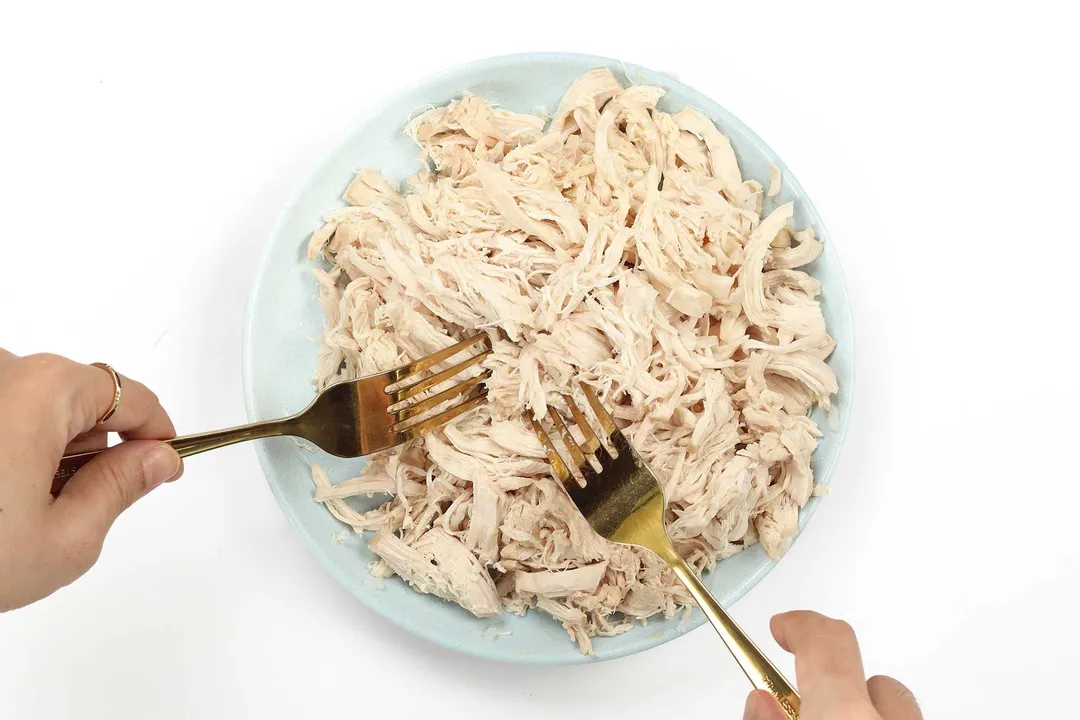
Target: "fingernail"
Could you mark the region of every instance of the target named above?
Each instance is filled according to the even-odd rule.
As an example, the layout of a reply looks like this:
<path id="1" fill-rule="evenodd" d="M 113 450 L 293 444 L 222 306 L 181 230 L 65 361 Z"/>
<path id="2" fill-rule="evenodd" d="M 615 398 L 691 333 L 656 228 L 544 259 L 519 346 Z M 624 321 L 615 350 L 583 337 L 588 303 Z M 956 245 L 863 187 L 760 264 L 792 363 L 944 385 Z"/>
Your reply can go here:
<path id="1" fill-rule="evenodd" d="M 185 470 L 183 460 L 181 460 L 177 472 L 166 481 L 170 483 L 175 481 L 179 479 L 183 474 Z"/>
<path id="2" fill-rule="evenodd" d="M 179 474 L 182 468 L 180 456 L 169 445 L 159 445 L 147 453 L 143 460 L 143 467 L 147 493 L 159 485 Z"/>

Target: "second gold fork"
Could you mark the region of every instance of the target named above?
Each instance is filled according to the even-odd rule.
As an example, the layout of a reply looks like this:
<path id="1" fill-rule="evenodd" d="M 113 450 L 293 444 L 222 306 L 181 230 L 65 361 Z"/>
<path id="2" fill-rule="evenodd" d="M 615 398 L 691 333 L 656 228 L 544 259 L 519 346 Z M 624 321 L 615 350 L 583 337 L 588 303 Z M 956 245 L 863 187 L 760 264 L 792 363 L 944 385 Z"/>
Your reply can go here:
<path id="1" fill-rule="evenodd" d="M 794 687 L 732 619 L 693 570 L 677 552 L 667 535 L 664 524 L 665 502 L 661 484 L 646 463 L 632 447 L 591 388 L 581 384 L 582 391 L 598 421 L 604 437 L 618 455 L 613 456 L 571 398 L 564 397 L 575 424 L 584 438 L 584 445 L 578 444 L 561 416 L 550 406 L 548 415 L 571 459 L 572 467 L 580 473 L 585 483 L 579 483 L 539 421 L 532 417 L 533 429 L 544 447 L 555 475 L 596 533 L 612 541 L 649 549 L 667 563 L 690 592 L 755 688 L 768 691 L 780 704 L 789 719 L 798 720 L 801 699 Z M 589 455 L 597 460 L 601 469 L 598 473 L 589 461 Z"/>

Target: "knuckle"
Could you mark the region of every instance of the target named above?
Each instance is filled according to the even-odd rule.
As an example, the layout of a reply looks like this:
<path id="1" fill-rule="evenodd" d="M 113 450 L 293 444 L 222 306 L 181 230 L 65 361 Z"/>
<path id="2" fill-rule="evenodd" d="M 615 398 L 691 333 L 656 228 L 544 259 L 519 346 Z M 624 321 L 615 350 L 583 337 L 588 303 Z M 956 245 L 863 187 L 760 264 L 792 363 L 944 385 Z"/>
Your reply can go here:
<path id="1" fill-rule="evenodd" d="M 854 629 L 847 621 L 836 619 L 829 619 L 826 626 L 829 633 L 840 639 L 847 641 L 853 641 L 857 638 Z"/>
<path id="2" fill-rule="evenodd" d="M 161 404 L 159 396 L 152 390 L 144 385 L 142 387 L 148 401 L 150 405 L 159 406 Z"/>
<path id="3" fill-rule="evenodd" d="M 47 353 L 26 356 L 22 361 L 29 373 L 51 379 L 57 380 L 69 378 L 73 371 L 73 362 L 61 356 Z"/>
<path id="4" fill-rule="evenodd" d="M 144 391 L 146 395 L 146 400 L 147 412 L 152 415 L 168 417 L 161 400 L 158 394 L 144 386 Z"/>

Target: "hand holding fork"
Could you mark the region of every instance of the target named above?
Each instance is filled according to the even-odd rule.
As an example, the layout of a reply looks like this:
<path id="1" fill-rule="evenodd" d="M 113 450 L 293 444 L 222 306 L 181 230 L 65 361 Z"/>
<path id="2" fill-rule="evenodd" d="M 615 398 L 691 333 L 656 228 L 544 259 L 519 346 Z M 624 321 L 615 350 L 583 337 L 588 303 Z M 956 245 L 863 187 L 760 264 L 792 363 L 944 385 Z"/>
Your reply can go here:
<path id="1" fill-rule="evenodd" d="M 331 454 L 347 458 L 363 456 L 387 449 L 421 436 L 482 403 L 487 395 L 482 383 L 491 376 L 488 370 L 416 402 L 406 402 L 478 364 L 492 352 L 487 335 L 476 335 L 415 361 L 388 371 L 353 380 L 339 382 L 326 388 L 301 412 L 287 417 L 220 430 L 178 437 L 165 441 L 184 457 L 248 440 L 277 436 L 293 436 L 305 439 Z M 52 493 L 57 495 L 70 477 L 102 451 L 94 451 L 63 456 L 53 480 Z M 428 377 L 420 377 L 424 372 L 460 353 L 474 347 L 482 351 Z M 418 417 L 448 401 L 463 396 L 463 401 L 427 419 Z M 116 377 L 116 405 L 120 400 L 122 390 Z"/>

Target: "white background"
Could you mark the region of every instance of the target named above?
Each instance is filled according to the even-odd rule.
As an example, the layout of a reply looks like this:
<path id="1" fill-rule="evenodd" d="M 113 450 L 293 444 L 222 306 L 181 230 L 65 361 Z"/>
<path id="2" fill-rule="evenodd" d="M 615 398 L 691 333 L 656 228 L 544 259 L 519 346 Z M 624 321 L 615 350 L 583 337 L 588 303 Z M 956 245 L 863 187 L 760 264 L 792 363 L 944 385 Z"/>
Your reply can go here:
<path id="1" fill-rule="evenodd" d="M 244 305 L 261 245 L 293 184 L 344 128 L 388 94 L 436 71 L 484 56 L 542 49 L 592 52 L 666 71 L 713 97 L 757 130 L 799 175 L 827 222 L 849 279 L 858 348 L 854 416 L 831 494 L 782 565 L 733 609 L 736 617 L 790 673 L 791 662 L 767 636 L 770 614 L 805 606 L 848 619 L 860 634 L 868 673 L 892 673 L 913 687 L 930 718 L 1056 718 L 1076 711 L 1062 685 L 1076 678 L 1078 560 L 1077 379 L 1077 141 L 1075 21 L 1035 2 L 991 7 L 902 4 L 655 3 L 636 11 L 627 3 L 440 3 L 368 3 L 148 3 L 5 3 L 0 14 L 0 345 L 20 354 L 46 350 L 110 363 L 155 388 L 183 433 L 243 422 L 239 352 Z M 578 711 L 598 719 L 671 715 L 739 718 L 748 684 L 708 627 L 636 657 L 581 668 L 505 666 L 460 657 L 402 632 L 357 603 L 306 552 L 270 497 L 251 447 L 239 446 L 190 460 L 183 481 L 155 492 L 117 522 L 98 565 L 78 583 L 33 606 L 0 617 L 0 718 L 165 718 L 420 717 L 550 717 Z"/>

